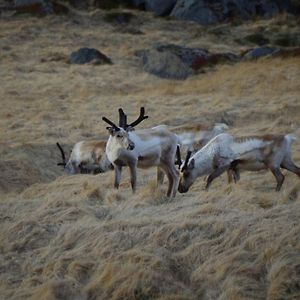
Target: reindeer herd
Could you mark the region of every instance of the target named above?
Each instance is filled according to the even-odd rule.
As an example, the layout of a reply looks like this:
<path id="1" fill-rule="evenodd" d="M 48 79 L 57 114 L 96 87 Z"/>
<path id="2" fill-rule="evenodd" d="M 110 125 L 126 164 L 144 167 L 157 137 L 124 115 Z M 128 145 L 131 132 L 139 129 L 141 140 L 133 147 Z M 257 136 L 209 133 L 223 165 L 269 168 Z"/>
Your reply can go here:
<path id="1" fill-rule="evenodd" d="M 300 168 L 292 161 L 291 144 L 296 139 L 292 134 L 280 135 L 271 135 L 237 137 L 225 132 L 228 127 L 224 124 L 216 124 L 211 127 L 201 124 L 196 124 L 173 127 L 162 125 L 147 129 L 135 130 L 136 126 L 148 117 L 142 107 L 138 118 L 133 123 L 127 124 L 127 116 L 120 107 L 119 112 L 119 121 L 118 125 L 105 117 L 101 119 L 108 124 L 109 137 L 107 141 L 94 140 L 90 141 L 82 141 L 75 144 L 68 160 L 62 147 L 57 143 L 62 156 L 62 162 L 57 164 L 63 166 L 65 171 L 69 174 L 86 173 L 98 174 L 113 169 L 115 173 L 114 186 L 118 190 L 123 167 L 129 167 L 132 191 L 136 192 L 137 176 L 137 168 L 144 168 L 157 167 L 157 185 L 163 184 L 165 174 L 168 180 L 167 197 L 175 197 L 177 190 L 181 193 L 186 193 L 198 177 L 207 175 L 206 184 L 206 189 L 208 189 L 213 180 L 227 171 L 228 182 L 240 180 L 240 170 L 254 171 L 271 170 L 277 182 L 276 191 L 281 189 L 284 179 L 281 168 L 286 169 L 300 176 Z M 187 152 L 184 160 L 180 159 L 183 151 Z"/>

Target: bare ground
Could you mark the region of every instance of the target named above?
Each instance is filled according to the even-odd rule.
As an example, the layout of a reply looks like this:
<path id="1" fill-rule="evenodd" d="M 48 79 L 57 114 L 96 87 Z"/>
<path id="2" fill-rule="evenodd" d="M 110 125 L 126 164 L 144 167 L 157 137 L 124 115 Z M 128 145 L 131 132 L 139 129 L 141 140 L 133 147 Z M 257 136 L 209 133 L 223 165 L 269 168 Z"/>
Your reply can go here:
<path id="1" fill-rule="evenodd" d="M 166 187 L 156 190 L 155 170 L 139 171 L 138 193 L 132 195 L 126 171 L 119 191 L 112 190 L 113 174 L 65 176 L 55 163 L 60 160 L 55 144 L 58 140 L 69 148 L 78 140 L 107 137 L 101 117 L 117 118 L 117 108 L 121 106 L 134 118 L 143 104 L 150 118 L 142 124 L 144 128 L 163 123 L 177 125 L 197 120 L 205 122 L 225 122 L 230 125 L 230 131 L 237 134 L 292 133 L 300 138 L 300 57 L 266 59 L 229 65 L 221 65 L 183 81 L 163 80 L 145 73 L 134 52 L 158 42 L 175 43 L 187 46 L 206 47 L 210 50 L 241 52 L 252 44 L 241 45 L 236 39 L 262 28 L 275 31 L 296 30 L 298 25 L 287 16 L 267 21 L 253 21 L 236 27 L 227 24 L 208 29 L 194 24 L 154 18 L 149 14 L 135 12 L 134 27 L 138 26 L 144 35 L 121 33 L 119 27 L 104 21 L 104 12 L 96 11 L 88 16 L 81 15 L 38 18 L 25 16 L 0 18 L 0 76 L 1 80 L 0 143 L 0 196 L 0 299 L 260 299 L 300 299 L 300 179 L 295 175 L 288 172 L 282 190 L 275 193 L 275 181 L 271 173 L 242 173 L 241 181 L 235 185 L 228 185 L 224 176 L 214 182 L 209 192 L 203 191 L 204 183 L 201 177 L 186 195 L 178 194 L 175 200 L 170 201 L 164 197 Z M 70 53 L 80 47 L 95 47 L 111 58 L 114 64 L 110 66 L 87 65 L 83 66 L 69 65 L 67 59 Z M 296 141 L 293 146 L 293 159 L 300 165 L 300 142 Z"/>

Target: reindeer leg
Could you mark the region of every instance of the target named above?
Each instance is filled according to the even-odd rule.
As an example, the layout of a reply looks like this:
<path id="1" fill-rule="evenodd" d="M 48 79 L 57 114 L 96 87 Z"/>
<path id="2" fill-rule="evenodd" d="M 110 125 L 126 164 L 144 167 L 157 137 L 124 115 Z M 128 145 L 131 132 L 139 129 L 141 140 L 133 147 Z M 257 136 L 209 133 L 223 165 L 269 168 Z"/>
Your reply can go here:
<path id="1" fill-rule="evenodd" d="M 134 194 L 136 191 L 137 172 L 137 161 L 130 161 L 128 165 L 129 165 L 130 172 L 131 184 L 132 190 Z"/>
<path id="2" fill-rule="evenodd" d="M 294 173 L 300 177 L 300 168 L 296 166 L 292 160 L 290 159 L 284 159 L 283 163 L 282 161 L 281 167 L 290 171 Z"/>
<path id="3" fill-rule="evenodd" d="M 115 179 L 114 186 L 117 190 L 119 187 L 119 186 L 121 178 L 122 166 L 114 165 L 115 173 Z"/>
<path id="4" fill-rule="evenodd" d="M 235 183 L 239 180 L 240 180 L 240 173 L 238 168 L 237 167 L 240 162 L 241 164 L 241 160 L 237 160 L 233 161 L 230 165 L 230 169 L 227 171 L 228 177 L 228 183 L 232 182 L 232 177 Z M 231 176 L 230 180 L 229 177 L 230 176 Z M 230 172 L 230 175 L 229 174 Z"/>
<path id="5" fill-rule="evenodd" d="M 158 166 L 157 168 L 157 186 L 162 185 L 164 180 L 164 173 Z"/>
<path id="6" fill-rule="evenodd" d="M 212 172 L 214 173 L 211 173 L 208 177 L 205 189 L 208 190 L 209 188 L 209 187 L 214 179 L 218 177 L 227 170 L 228 170 L 229 167 L 227 166 L 222 166 L 224 167 L 219 167 Z"/>
<path id="7" fill-rule="evenodd" d="M 276 191 L 280 191 L 281 188 L 284 181 L 284 175 L 283 175 L 278 167 L 277 168 L 275 167 L 271 167 L 270 169 L 273 174 L 275 177 L 277 182 Z"/>
<path id="8" fill-rule="evenodd" d="M 171 162 L 164 162 L 161 166 L 167 175 L 169 182 L 167 194 L 167 198 L 168 196 L 170 198 L 175 197 L 178 187 L 179 183 L 179 174 L 176 168 L 173 160 L 169 161 Z"/>
<path id="9" fill-rule="evenodd" d="M 171 164 L 171 174 L 173 178 L 172 196 L 173 197 L 177 196 L 176 195 L 177 189 L 178 191 L 179 179 L 179 173 L 176 168 L 175 165 Z"/>
<path id="10" fill-rule="evenodd" d="M 171 196 L 173 189 L 173 177 L 171 173 L 167 164 L 163 163 L 160 166 L 166 174 L 168 179 L 168 184 L 167 197 L 171 197 Z"/>
<path id="11" fill-rule="evenodd" d="M 174 182 L 172 174 L 171 174 L 168 170 L 167 175 L 169 182 L 167 194 L 167 197 L 170 198 L 171 196 L 172 195 Z"/>
<path id="12" fill-rule="evenodd" d="M 233 172 L 230 168 L 228 171 L 227 169 L 227 172 L 228 184 L 232 183 L 233 180 L 236 182 Z"/>

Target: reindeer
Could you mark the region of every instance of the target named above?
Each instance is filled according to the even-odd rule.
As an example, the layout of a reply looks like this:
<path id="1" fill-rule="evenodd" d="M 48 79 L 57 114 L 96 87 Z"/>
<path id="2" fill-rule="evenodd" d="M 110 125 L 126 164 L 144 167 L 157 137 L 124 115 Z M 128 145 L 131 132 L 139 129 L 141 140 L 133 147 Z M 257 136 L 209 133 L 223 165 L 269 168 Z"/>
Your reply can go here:
<path id="1" fill-rule="evenodd" d="M 122 167 L 128 166 L 130 170 L 131 184 L 133 194 L 136 190 L 137 168 L 148 168 L 154 166 L 158 166 L 158 183 L 162 182 L 160 178 L 162 172 L 166 173 L 169 182 L 167 194 L 168 197 L 175 197 L 178 186 L 179 177 L 174 163 L 178 141 L 177 135 L 171 132 L 164 126 L 159 126 L 149 129 L 140 130 L 134 131 L 134 127 L 148 117 L 144 115 L 144 108 L 142 107 L 138 119 L 130 124 L 127 124 L 127 117 L 121 108 L 119 110 L 120 122 L 119 127 L 114 123 L 105 117 L 101 118 L 112 127 L 107 127 L 110 134 L 106 148 L 107 157 L 113 165 L 115 170 L 115 180 L 114 185 L 117 189 L 120 183 Z"/>
<path id="2" fill-rule="evenodd" d="M 179 192 L 183 193 L 187 192 L 198 176 L 209 175 L 207 179 L 206 189 L 208 189 L 212 181 L 226 171 L 232 171 L 235 181 L 239 179 L 239 170 L 257 171 L 265 169 L 269 169 L 275 177 L 277 182 L 276 191 L 281 189 L 284 180 L 284 176 L 281 172 L 279 167 L 284 168 L 296 174 L 300 177 L 300 169 L 293 162 L 291 156 L 291 144 L 296 138 L 290 134 L 284 135 L 270 135 L 235 138 L 231 134 L 220 134 L 192 156 L 190 150 L 188 153 L 184 163 L 180 168 L 180 173 Z"/>
<path id="3" fill-rule="evenodd" d="M 189 148 L 193 147 L 193 151 L 198 151 L 204 146 L 213 138 L 219 134 L 224 133 L 228 128 L 227 124 L 221 123 L 216 123 L 212 126 L 208 124 L 197 122 L 192 123 L 170 127 L 169 130 L 175 133 L 179 136 L 181 143 L 185 144 L 189 146 Z"/>
<path id="4" fill-rule="evenodd" d="M 233 141 L 233 138 L 230 134 L 224 133 L 218 135 L 211 140 L 202 148 L 192 155 L 192 151 L 188 151 L 185 161 L 181 164 L 180 169 L 180 178 L 178 190 L 181 193 L 186 193 L 197 178 L 201 176 L 208 175 L 206 186 L 207 190 L 213 179 L 219 176 L 225 171 L 230 169 L 231 165 L 235 158 L 234 153 L 230 147 L 230 145 Z M 181 161 L 181 158 L 178 159 Z"/>
<path id="5" fill-rule="evenodd" d="M 64 167 L 65 172 L 69 174 L 88 173 L 96 174 L 105 172 L 114 168 L 108 159 L 105 153 L 106 141 L 92 140 L 90 141 L 81 141 L 75 144 L 67 161 L 64 150 L 59 143 L 56 143 L 61 153 L 62 157 L 62 162 L 57 164 Z"/>

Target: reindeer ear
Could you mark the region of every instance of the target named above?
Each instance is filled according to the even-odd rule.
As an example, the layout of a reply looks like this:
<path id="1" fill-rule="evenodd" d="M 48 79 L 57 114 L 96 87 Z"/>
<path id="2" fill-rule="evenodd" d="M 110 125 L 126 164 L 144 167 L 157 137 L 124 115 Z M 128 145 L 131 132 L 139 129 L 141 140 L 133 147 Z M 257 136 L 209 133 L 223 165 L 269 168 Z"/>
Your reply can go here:
<path id="1" fill-rule="evenodd" d="M 113 127 L 106 127 L 106 128 L 112 136 L 113 134 L 114 136 L 115 130 Z"/>
<path id="2" fill-rule="evenodd" d="M 188 168 L 193 169 L 195 166 L 195 162 L 194 158 L 192 158 L 189 163 L 188 166 Z"/>

